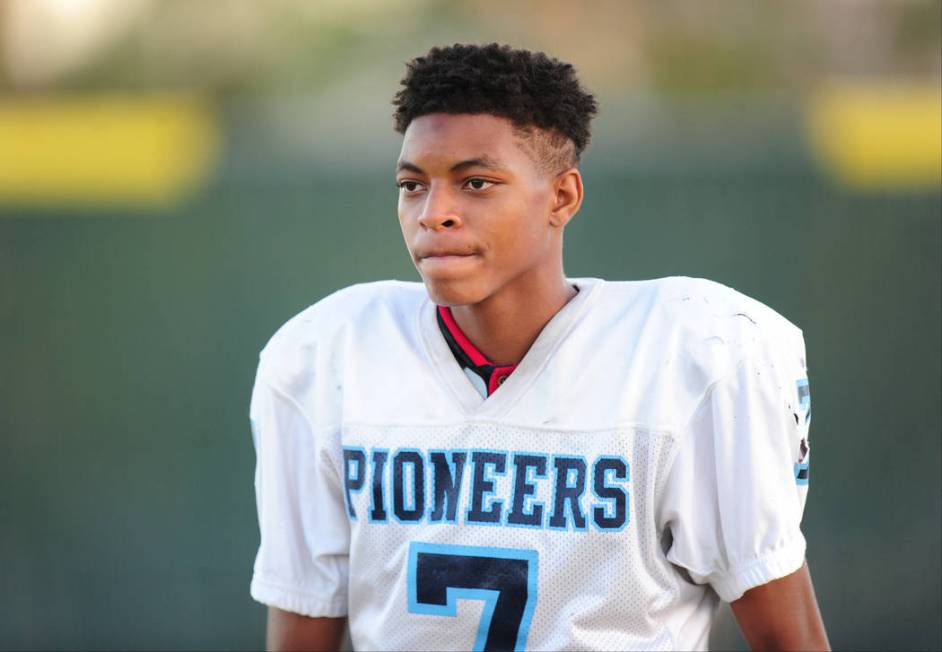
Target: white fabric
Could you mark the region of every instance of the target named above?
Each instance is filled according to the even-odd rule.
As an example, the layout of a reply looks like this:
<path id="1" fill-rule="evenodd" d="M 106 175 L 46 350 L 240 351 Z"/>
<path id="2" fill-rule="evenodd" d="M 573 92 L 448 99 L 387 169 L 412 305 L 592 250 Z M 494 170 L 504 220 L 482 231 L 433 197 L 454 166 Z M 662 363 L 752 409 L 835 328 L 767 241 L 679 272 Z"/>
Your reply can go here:
<path id="1" fill-rule="evenodd" d="M 310 424 L 297 404 L 284 393 L 275 389 L 260 376 L 256 381 L 251 408 L 251 418 L 258 461 L 255 481 L 258 511 L 262 542 L 256 562 L 251 592 L 260 601 L 286 610 L 311 616 L 341 616 L 346 615 L 349 536 L 339 483 L 331 464 L 317 463 L 318 451 Z"/>
<path id="2" fill-rule="evenodd" d="M 750 588 L 791 573 L 803 563 L 805 544 L 799 526 L 808 485 L 796 482 L 796 465 L 803 460 L 808 424 L 796 384 L 806 377 L 802 333 L 772 310 L 721 285 L 697 279 L 671 278 L 625 284 L 578 278 L 579 294 L 553 318 L 512 375 L 486 400 L 462 371 L 438 329 L 434 308 L 420 283 L 388 282 L 354 286 L 322 300 L 287 323 L 262 352 L 252 403 L 253 432 L 258 458 L 256 483 L 261 539 L 251 591 L 263 603 L 312 616 L 348 615 L 355 649 L 471 649 L 508 632 L 516 649 L 704 649 L 718 599 L 733 600 Z M 441 496 L 461 467 L 453 520 Z M 442 584 L 441 605 L 427 591 L 436 582 Z"/>

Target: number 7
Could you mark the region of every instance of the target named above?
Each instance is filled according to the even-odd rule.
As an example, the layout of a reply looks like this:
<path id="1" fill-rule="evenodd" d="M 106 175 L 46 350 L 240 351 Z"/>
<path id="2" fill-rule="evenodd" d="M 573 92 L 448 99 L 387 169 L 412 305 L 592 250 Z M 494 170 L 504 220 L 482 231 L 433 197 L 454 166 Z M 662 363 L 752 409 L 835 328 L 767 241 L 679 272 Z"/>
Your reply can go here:
<path id="1" fill-rule="evenodd" d="M 485 603 L 473 648 L 475 651 L 524 650 L 537 598 L 538 555 L 535 550 L 429 544 L 421 542 L 412 542 L 409 551 L 408 576 L 408 609 L 409 613 L 457 617 L 457 600 L 462 599 L 478 599 Z"/>

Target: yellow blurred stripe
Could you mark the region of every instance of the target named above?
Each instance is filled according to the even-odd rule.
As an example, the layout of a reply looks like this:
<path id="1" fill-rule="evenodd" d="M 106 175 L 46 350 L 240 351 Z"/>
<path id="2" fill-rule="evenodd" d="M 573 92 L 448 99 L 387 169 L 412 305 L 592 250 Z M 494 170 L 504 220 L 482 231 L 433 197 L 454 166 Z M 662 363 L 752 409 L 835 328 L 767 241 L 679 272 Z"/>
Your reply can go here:
<path id="1" fill-rule="evenodd" d="M 203 99 L 188 95 L 163 94 L 140 96 L 85 96 L 66 98 L 0 99 L 0 201 L 30 204 L 161 204 L 177 199 L 205 178 L 215 162 L 219 138 L 215 114 Z"/>
<path id="2" fill-rule="evenodd" d="M 814 151 L 827 170 L 844 183 L 862 189 L 914 189 L 940 186 L 942 182 L 942 91 L 937 83 L 832 83 L 820 89 L 812 99 L 808 113 L 809 136 Z"/>

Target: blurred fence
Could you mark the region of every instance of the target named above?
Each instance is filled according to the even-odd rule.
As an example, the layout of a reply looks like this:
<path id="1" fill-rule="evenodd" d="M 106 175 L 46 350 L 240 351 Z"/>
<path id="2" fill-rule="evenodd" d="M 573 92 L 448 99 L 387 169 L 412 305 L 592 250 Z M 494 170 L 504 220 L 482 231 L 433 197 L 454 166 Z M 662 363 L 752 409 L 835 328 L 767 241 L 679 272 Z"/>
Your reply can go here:
<path id="1" fill-rule="evenodd" d="M 0 425 L 5 451 L 0 461 L 1 648 L 250 649 L 263 645 L 263 610 L 247 596 L 257 536 L 252 488 L 254 458 L 246 416 L 258 349 L 286 318 L 340 286 L 380 278 L 416 279 L 398 233 L 391 166 L 396 154 L 395 136 L 363 136 L 346 160 L 325 144 L 318 157 L 280 155 L 252 105 L 226 104 L 221 107 L 219 165 L 200 189 L 176 203 L 134 206 L 0 204 Z M 812 488 L 804 523 L 819 599 L 835 647 L 862 649 L 939 649 L 940 567 L 940 215 L 942 199 L 937 183 L 915 188 L 847 188 L 826 175 L 804 139 L 799 111 L 787 104 L 730 103 L 720 113 L 703 104 L 669 117 L 639 102 L 607 110 L 586 163 L 587 201 L 567 233 L 567 273 L 625 280 L 679 274 L 713 278 L 760 299 L 805 329 L 814 406 Z M 722 647 L 742 644 L 725 628 L 715 641 Z"/>

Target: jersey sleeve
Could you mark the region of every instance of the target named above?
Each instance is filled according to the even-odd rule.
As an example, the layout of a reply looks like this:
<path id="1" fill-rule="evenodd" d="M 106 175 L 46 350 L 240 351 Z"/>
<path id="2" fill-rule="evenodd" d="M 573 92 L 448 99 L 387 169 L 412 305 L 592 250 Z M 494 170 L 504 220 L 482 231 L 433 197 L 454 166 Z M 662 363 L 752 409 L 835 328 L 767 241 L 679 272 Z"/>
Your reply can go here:
<path id="1" fill-rule="evenodd" d="M 724 601 L 734 601 L 751 588 L 785 576 L 797 570 L 803 564 L 806 544 L 799 526 L 807 496 L 809 399 L 802 343 L 798 349 L 780 356 L 774 353 L 743 361 L 732 371 L 709 388 L 696 409 L 681 440 L 664 491 L 662 522 L 669 529 L 667 557 L 671 563 L 684 568 L 694 583 L 711 585 Z"/>
<path id="2" fill-rule="evenodd" d="M 268 382 L 260 373 L 256 380 L 251 402 L 250 416 L 257 459 L 255 486 L 261 542 L 256 558 L 250 592 L 254 599 L 270 606 L 312 617 L 341 617 L 347 614 L 347 596 L 349 529 L 337 472 L 323 438 L 313 431 L 311 422 L 297 402 Z"/>

